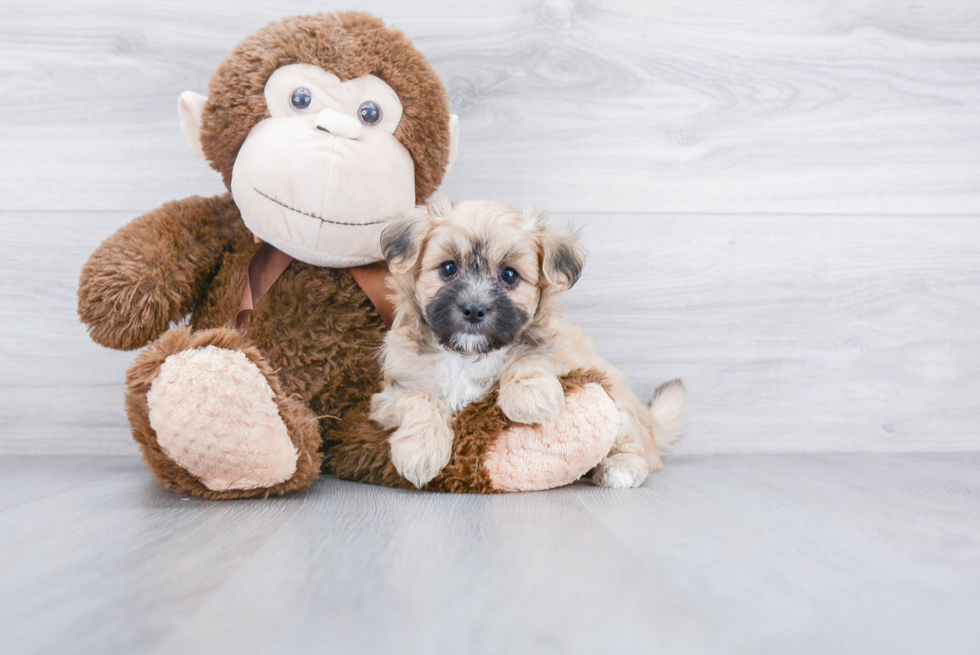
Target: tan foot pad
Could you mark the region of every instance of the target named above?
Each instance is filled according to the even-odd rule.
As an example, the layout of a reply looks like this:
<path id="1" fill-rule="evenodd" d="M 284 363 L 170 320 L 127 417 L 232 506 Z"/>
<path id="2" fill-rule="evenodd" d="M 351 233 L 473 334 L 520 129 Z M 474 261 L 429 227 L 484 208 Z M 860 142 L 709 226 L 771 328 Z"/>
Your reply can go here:
<path id="1" fill-rule="evenodd" d="M 147 396 L 150 422 L 163 452 L 213 491 L 244 490 L 269 487 L 289 479 L 295 473 L 298 453 L 291 441 L 274 399 L 274 392 L 261 372 L 242 352 L 208 346 L 203 348 L 182 351 L 166 358 Z"/>
<path id="2" fill-rule="evenodd" d="M 490 476 L 494 488 L 503 491 L 527 491 L 549 489 L 574 482 L 598 464 L 611 448 L 619 429 L 619 414 L 613 402 L 600 384 L 590 383 L 566 397 L 565 410 L 554 420 L 538 426 L 516 426 L 501 434 L 488 452 L 484 465 Z"/>

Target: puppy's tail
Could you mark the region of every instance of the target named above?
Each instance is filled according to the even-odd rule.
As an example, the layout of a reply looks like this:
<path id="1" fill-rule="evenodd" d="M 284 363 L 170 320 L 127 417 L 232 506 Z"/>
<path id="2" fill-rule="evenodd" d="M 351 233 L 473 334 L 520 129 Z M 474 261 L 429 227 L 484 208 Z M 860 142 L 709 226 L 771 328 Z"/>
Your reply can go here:
<path id="1" fill-rule="evenodd" d="M 683 415 L 686 407 L 687 393 L 683 383 L 679 378 L 665 383 L 657 388 L 648 406 L 654 425 L 654 439 L 658 447 L 662 450 L 666 449 L 680 437 L 684 428 Z"/>

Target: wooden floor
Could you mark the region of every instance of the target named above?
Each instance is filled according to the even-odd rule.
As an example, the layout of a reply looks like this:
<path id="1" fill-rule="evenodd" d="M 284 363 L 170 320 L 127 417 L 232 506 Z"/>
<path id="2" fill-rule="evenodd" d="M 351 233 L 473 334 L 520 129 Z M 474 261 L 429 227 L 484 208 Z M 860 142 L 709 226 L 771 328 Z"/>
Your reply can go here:
<path id="1" fill-rule="evenodd" d="M 0 653 L 491 653 L 975 653 L 980 633 L 980 453 L 948 454 L 681 455 L 639 490 L 607 491 L 583 483 L 550 492 L 488 497 L 455 496 L 382 489 L 324 478 L 306 495 L 283 499 L 217 503 L 179 497 L 155 486 L 136 458 L 0 456 Z"/>

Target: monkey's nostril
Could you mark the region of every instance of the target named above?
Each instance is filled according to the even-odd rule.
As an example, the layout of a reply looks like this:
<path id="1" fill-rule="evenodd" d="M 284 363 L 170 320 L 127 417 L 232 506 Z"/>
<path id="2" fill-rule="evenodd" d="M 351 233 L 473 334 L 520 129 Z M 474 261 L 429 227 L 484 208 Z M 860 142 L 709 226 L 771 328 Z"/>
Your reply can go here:
<path id="1" fill-rule="evenodd" d="M 361 136 L 363 126 L 359 120 L 352 116 L 347 115 L 332 109 L 323 109 L 316 117 L 314 121 L 314 126 L 318 129 L 326 132 L 337 137 L 341 137 L 349 139 L 356 140 Z"/>

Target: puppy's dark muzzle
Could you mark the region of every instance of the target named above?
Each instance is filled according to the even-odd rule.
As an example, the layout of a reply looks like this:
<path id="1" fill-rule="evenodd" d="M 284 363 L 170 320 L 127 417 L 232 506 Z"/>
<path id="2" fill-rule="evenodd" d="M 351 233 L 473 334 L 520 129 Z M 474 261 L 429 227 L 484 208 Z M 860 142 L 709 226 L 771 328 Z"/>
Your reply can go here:
<path id="1" fill-rule="evenodd" d="M 511 344 L 527 321 L 527 317 L 495 282 L 493 286 L 478 276 L 474 280 L 463 276 L 448 282 L 425 308 L 426 323 L 442 345 L 454 350 L 465 348 L 470 352 L 490 352 Z"/>

